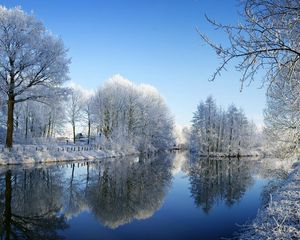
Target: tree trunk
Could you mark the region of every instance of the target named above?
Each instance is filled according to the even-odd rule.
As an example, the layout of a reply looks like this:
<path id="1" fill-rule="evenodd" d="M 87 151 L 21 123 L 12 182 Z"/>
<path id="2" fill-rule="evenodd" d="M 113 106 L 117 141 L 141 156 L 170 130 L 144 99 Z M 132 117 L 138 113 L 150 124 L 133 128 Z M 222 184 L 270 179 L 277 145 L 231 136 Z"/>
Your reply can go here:
<path id="1" fill-rule="evenodd" d="M 12 148 L 13 142 L 13 132 L 14 128 L 13 121 L 14 111 L 14 107 L 15 101 L 14 96 L 9 96 L 8 102 L 7 119 L 7 125 L 6 142 L 6 147 L 8 148 Z"/>
<path id="2" fill-rule="evenodd" d="M 231 123 L 230 131 L 229 142 L 229 155 L 231 155 L 232 148 L 233 138 L 233 118 L 232 116 Z"/>
<path id="3" fill-rule="evenodd" d="M 51 129 L 51 116 L 49 116 L 48 123 L 48 127 L 47 131 L 48 129 L 47 134 L 48 139 L 50 137 Z"/>
<path id="4" fill-rule="evenodd" d="M 51 125 L 51 131 L 50 136 L 53 137 L 54 127 L 54 120 L 53 118 Z"/>
<path id="5" fill-rule="evenodd" d="M 29 121 L 28 117 L 28 113 L 26 113 L 25 124 L 25 139 L 27 139 L 28 135 L 28 121 Z"/>
<path id="6" fill-rule="evenodd" d="M 75 130 L 75 123 L 72 124 L 73 132 L 73 142 L 75 143 L 76 142 L 76 138 L 75 133 L 76 135 Z"/>
<path id="7" fill-rule="evenodd" d="M 90 144 L 90 136 L 91 122 L 89 118 L 88 123 L 88 138 L 87 143 Z"/>

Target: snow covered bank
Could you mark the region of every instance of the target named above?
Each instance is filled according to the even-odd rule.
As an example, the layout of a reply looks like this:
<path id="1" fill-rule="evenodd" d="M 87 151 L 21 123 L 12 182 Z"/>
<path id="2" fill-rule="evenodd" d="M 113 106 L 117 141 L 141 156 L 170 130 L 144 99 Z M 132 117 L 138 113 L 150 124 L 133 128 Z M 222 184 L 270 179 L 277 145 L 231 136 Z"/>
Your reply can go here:
<path id="1" fill-rule="evenodd" d="M 294 164 L 294 168 L 287 179 L 283 183 L 277 190 L 277 191 L 270 195 L 270 200 L 267 206 L 260 210 L 256 218 L 245 230 L 240 237 L 240 239 L 251 239 L 255 240 L 262 239 L 300 239 L 300 162 L 296 163 L 298 164 Z"/>
<path id="2" fill-rule="evenodd" d="M 228 157 L 265 157 L 266 154 L 263 151 L 259 150 L 240 150 L 240 151 L 222 152 L 210 152 L 209 155 L 207 153 L 203 153 L 199 152 L 200 153 L 195 153 L 197 156 L 202 157 L 221 157 L 219 158 Z"/>
<path id="3" fill-rule="evenodd" d="M 2 147 L 0 151 L 0 165 L 19 164 L 33 164 L 37 163 L 58 162 L 63 161 L 86 160 L 90 160 L 106 158 L 115 157 L 119 157 L 127 155 L 138 154 L 135 150 L 129 149 L 125 151 L 119 150 L 107 150 L 99 148 L 87 146 L 59 146 L 53 147 L 29 145 L 31 146 L 25 146 L 17 145 L 10 151 Z"/>

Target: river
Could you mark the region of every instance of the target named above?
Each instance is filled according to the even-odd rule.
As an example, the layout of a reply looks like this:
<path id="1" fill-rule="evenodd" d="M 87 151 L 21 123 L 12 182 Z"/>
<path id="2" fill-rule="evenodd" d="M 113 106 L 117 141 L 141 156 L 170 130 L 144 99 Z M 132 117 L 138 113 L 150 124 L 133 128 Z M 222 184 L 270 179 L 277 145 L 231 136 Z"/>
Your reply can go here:
<path id="1" fill-rule="evenodd" d="M 1 217 L 0 239 L 133 239 L 217 239 L 233 237 L 241 230 L 240 225 L 250 221 L 255 217 L 259 208 L 265 200 L 269 189 L 286 174 L 279 165 L 270 159 L 210 159 L 193 157 L 184 152 L 158 154 L 151 156 L 132 156 L 119 159 L 105 159 L 98 161 L 65 163 L 46 165 L 24 166 L 9 166 L 0 168 L 0 207 Z"/>

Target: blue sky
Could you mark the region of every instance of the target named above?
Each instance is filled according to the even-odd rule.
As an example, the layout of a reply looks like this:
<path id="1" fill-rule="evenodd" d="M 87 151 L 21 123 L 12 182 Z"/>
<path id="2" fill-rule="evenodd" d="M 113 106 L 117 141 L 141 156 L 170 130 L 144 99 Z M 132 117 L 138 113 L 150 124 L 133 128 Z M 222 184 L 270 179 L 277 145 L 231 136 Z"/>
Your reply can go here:
<path id="1" fill-rule="evenodd" d="M 136 83 L 146 83 L 155 86 L 165 99 L 175 117 L 176 122 L 184 125 L 189 124 L 198 102 L 205 99 L 210 94 L 214 96 L 218 104 L 226 107 L 233 102 L 245 110 L 247 116 L 262 125 L 262 113 L 265 103 L 264 89 L 260 89 L 259 81 L 240 92 L 239 73 L 230 68 L 213 82 L 207 81 L 218 65 L 218 59 L 215 53 L 208 47 L 204 45 L 196 31 L 196 27 L 218 42 L 226 42 L 225 36 L 213 29 L 205 20 L 205 14 L 223 23 L 234 23 L 238 21 L 237 7 L 239 3 L 235 0 L 112 0 L 82 0 L 72 1 L 50 0 L 29 0 L 23 1 L 8 0 L 0 2 L 0 4 L 7 7 L 20 6 L 27 12 L 33 11 L 34 15 L 43 22 L 48 29 L 62 38 L 69 52 L 72 62 L 70 69 L 70 79 L 86 88 L 94 90 L 110 77 L 118 73 Z"/>

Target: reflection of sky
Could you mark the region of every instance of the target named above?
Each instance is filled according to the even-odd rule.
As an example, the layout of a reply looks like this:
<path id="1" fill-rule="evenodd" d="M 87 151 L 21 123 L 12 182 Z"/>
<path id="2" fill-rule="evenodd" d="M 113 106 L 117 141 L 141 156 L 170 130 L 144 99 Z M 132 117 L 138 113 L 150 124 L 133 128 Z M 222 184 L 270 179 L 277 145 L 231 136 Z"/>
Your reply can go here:
<path id="1" fill-rule="evenodd" d="M 166 196 L 163 207 L 159 210 L 150 218 L 141 221 L 135 220 L 129 224 L 121 226 L 113 230 L 103 226 L 88 212 L 83 212 L 68 222 L 71 226 L 67 233 L 68 238 L 73 239 L 199 239 L 199 235 L 203 239 L 217 239 L 221 236 L 231 236 L 231 232 L 239 229 L 236 224 L 241 224 L 255 217 L 258 208 L 260 204 L 260 194 L 267 181 L 263 180 L 257 180 L 246 192 L 239 202 L 229 207 L 223 202 L 216 204 L 209 214 L 205 214 L 200 208 L 195 208 L 194 201 L 191 197 L 188 186 L 189 182 L 188 178 L 182 172 L 175 175 L 172 189 Z"/>
<path id="2" fill-rule="evenodd" d="M 264 187 L 269 181 L 256 173 L 252 174 L 253 181 L 239 200 L 229 207 L 223 198 L 218 198 L 213 206 L 207 214 L 200 207 L 196 207 L 195 203 L 190 191 L 190 181 L 187 171 L 181 171 L 187 162 L 187 160 L 184 155 L 177 155 L 174 160 L 172 169 L 173 177 L 172 187 L 164 198 L 162 207 L 151 214 L 146 218 L 141 220 L 133 219 L 130 223 L 118 226 L 116 229 L 111 229 L 102 225 L 94 217 L 92 212 L 84 211 L 67 222 L 72 226 L 62 234 L 67 236 L 71 239 L 169 239 L 199 239 L 200 235 L 204 239 L 218 239 L 221 237 L 231 237 L 233 232 L 239 230 L 238 224 L 242 224 L 246 221 L 253 219 L 256 215 L 261 202 L 260 195 Z"/>
<path id="3" fill-rule="evenodd" d="M 171 154 L 156 155 L 148 159 L 140 158 L 139 162 L 136 158 L 112 159 L 101 162 L 90 163 L 89 181 L 87 183 L 87 164 L 79 163 L 74 163 L 74 177 L 72 181 L 72 164 L 65 164 L 42 169 L 27 169 L 27 189 L 24 184 L 24 170 L 13 171 L 18 183 L 12 185 L 14 193 L 13 210 L 29 209 L 30 214 L 35 208 L 30 205 L 48 207 L 49 201 L 59 208 L 53 214 L 64 215 L 70 228 L 58 233 L 70 239 L 199 239 L 199 235 L 204 239 L 217 239 L 221 237 L 232 237 L 232 233 L 240 228 L 236 226 L 255 217 L 262 199 L 261 193 L 272 178 L 272 172 L 277 164 L 271 164 L 273 161 L 263 161 L 227 159 L 210 160 L 189 158 L 183 153 L 173 155 Z M 31 202 L 17 201 L 29 193 Z M 44 177 L 49 175 L 49 179 Z"/>

